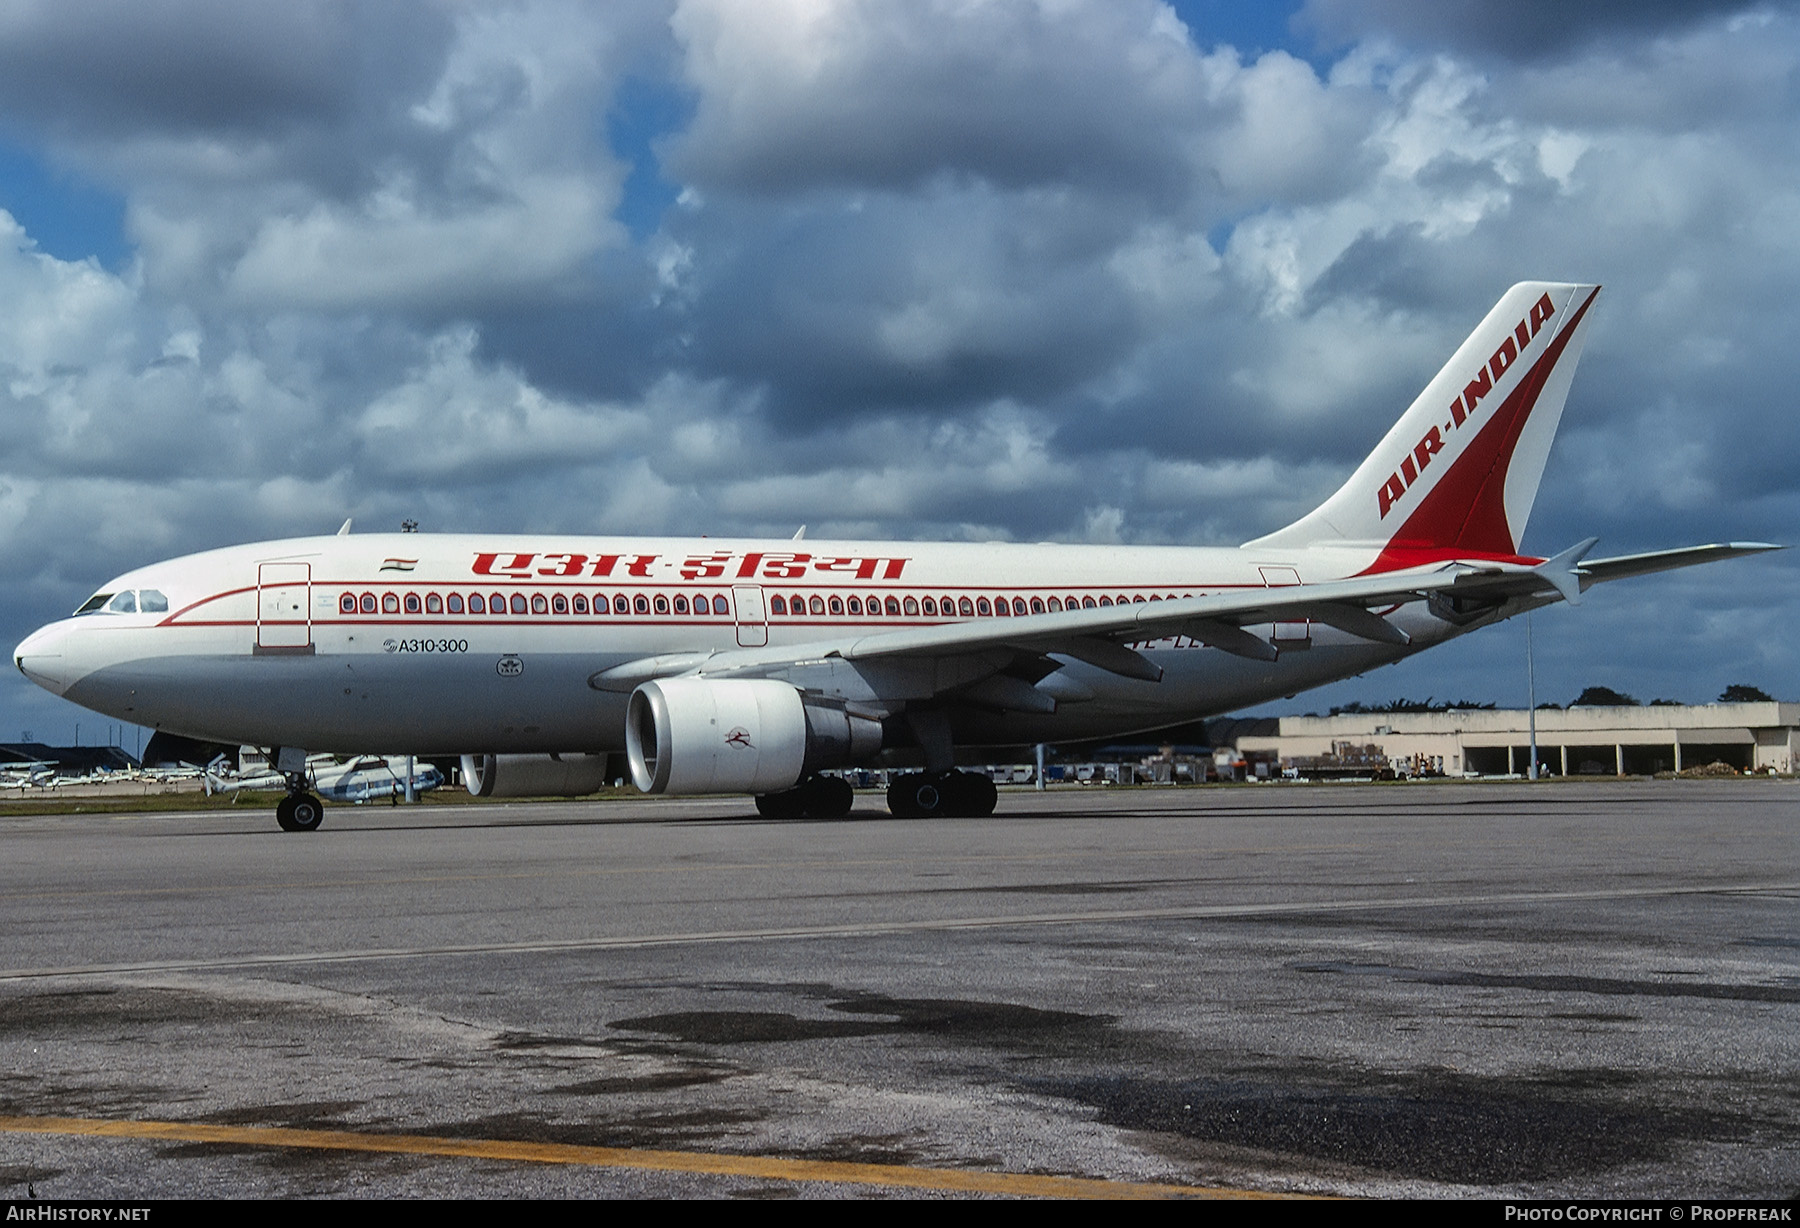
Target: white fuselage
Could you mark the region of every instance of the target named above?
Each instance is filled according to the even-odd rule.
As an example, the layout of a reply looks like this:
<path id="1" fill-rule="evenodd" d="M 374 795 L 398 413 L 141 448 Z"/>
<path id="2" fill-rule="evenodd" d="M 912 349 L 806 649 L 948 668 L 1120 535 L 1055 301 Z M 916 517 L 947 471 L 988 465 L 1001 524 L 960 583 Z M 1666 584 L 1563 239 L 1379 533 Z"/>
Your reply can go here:
<path id="1" fill-rule="evenodd" d="M 1343 547 L 1276 549 L 430 535 L 328 536 L 223 549 L 147 567 L 116 578 L 102 593 L 145 593 L 146 613 L 87 612 L 39 629 L 15 650 L 18 667 L 37 684 L 108 716 L 205 740 L 350 753 L 602 752 L 622 749 L 627 694 L 589 683 L 601 671 L 652 656 L 837 642 L 863 635 L 958 621 L 1332 580 L 1367 570 L 1376 551 Z M 1038 687 L 1057 699 L 1055 712 L 1022 712 L 970 703 L 952 713 L 959 748 L 1120 736 L 1236 709 L 1385 664 L 1490 620 L 1450 624 L 1416 602 L 1387 613 L 1413 640 L 1405 647 L 1366 641 L 1311 622 L 1246 627 L 1281 649 L 1278 661 L 1253 660 L 1177 636 L 1135 646 L 1164 671 L 1158 683 L 1128 678 L 1068 659 Z M 909 701 L 946 693 L 948 662 L 874 666 L 824 660 L 808 668 L 838 696 L 898 711 Z M 976 653 L 965 664 L 972 679 L 988 668 Z"/>

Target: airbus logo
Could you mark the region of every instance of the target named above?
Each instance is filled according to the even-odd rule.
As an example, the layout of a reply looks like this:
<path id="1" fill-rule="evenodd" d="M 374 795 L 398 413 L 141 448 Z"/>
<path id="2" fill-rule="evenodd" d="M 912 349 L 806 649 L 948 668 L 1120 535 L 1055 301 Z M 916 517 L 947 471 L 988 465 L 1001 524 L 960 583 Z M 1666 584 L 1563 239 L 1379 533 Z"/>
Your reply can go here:
<path id="1" fill-rule="evenodd" d="M 1486 362 L 1466 384 L 1462 392 L 1449 406 L 1450 419 L 1441 429 L 1434 424 L 1400 463 L 1398 471 L 1392 473 L 1378 492 L 1379 516 L 1383 519 L 1417 481 L 1432 460 L 1445 446 L 1444 432 L 1456 431 L 1476 415 L 1482 398 L 1489 396 L 1537 335 L 1555 310 L 1549 295 L 1544 294 Z"/>

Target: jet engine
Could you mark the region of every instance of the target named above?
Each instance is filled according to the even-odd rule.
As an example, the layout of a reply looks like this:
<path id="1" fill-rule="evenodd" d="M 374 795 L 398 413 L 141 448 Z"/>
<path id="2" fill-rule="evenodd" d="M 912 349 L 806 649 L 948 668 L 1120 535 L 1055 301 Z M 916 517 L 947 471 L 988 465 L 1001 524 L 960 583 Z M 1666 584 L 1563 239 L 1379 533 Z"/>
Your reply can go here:
<path id="1" fill-rule="evenodd" d="M 482 797 L 504 797 L 587 796 L 605 786 L 612 774 L 608 770 L 608 756 L 604 754 L 489 754 L 461 756 L 461 764 L 465 786 L 469 794 Z"/>
<path id="2" fill-rule="evenodd" d="M 805 697 L 790 684 L 776 681 L 678 678 L 643 683 L 629 700 L 626 731 L 627 755 L 634 784 L 646 793 L 776 793 L 790 789 L 820 769 L 845 766 L 874 755 L 881 748 L 881 726 L 878 720 L 850 713 L 843 706 Z"/>

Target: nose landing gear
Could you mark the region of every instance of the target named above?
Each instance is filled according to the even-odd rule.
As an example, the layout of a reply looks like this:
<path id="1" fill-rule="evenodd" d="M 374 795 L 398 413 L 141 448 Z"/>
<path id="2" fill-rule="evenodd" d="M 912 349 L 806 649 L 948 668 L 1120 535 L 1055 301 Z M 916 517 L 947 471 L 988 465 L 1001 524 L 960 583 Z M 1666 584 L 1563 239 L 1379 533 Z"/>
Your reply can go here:
<path id="1" fill-rule="evenodd" d="M 290 832 L 309 832 L 317 829 L 323 821 L 324 807 L 320 799 L 307 790 L 307 782 L 304 773 L 284 773 L 290 793 L 276 807 L 277 822 L 282 830 Z"/>

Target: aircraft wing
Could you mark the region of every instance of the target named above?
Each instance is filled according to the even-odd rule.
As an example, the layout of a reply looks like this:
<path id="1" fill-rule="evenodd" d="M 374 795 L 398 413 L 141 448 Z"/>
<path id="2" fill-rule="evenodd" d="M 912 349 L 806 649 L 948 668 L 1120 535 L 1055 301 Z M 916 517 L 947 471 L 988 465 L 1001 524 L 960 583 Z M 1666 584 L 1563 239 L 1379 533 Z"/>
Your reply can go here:
<path id="1" fill-rule="evenodd" d="M 628 662 L 593 675 L 589 684 L 600 690 L 629 691 L 644 681 L 677 676 L 756 677 L 814 663 L 902 658 L 972 657 L 991 652 L 1073 658 L 1124 677 L 1154 682 L 1161 678 L 1161 668 L 1128 645 L 1180 635 L 1253 660 L 1275 660 L 1279 652 L 1273 644 L 1242 629 L 1246 626 L 1309 619 L 1368 640 L 1405 646 L 1410 638 L 1378 611 L 1438 594 L 1496 603 L 1507 598 L 1556 596 L 1575 604 L 1592 584 L 1782 548 L 1762 543 L 1717 544 L 1584 562 L 1596 539 L 1588 539 L 1538 564 L 1460 560 L 1340 580 L 1265 588 L 1235 589 L 1213 594 L 1005 618 L 993 617 L 769 647 L 661 655 Z M 1006 664 L 1004 654 L 990 667 L 996 671 Z"/>
<path id="2" fill-rule="evenodd" d="M 1328 582 L 1248 589 L 1123 605 L 1003 618 L 994 617 L 794 644 L 706 653 L 679 653 L 639 659 L 596 674 L 589 681 L 596 689 L 626 691 L 650 679 L 684 675 L 751 677 L 812 662 L 873 660 L 879 658 L 968 656 L 995 650 L 1069 656 L 1121 676 L 1156 682 L 1161 669 L 1126 645 L 1182 635 L 1245 657 L 1273 661 L 1278 651 L 1269 642 L 1242 629 L 1248 625 L 1311 619 L 1369 640 L 1405 645 L 1410 637 L 1376 611 L 1440 593 L 1496 600 L 1552 590 L 1578 596 L 1576 564 L 1591 540 L 1539 565 L 1484 562 L 1453 562 Z"/>

